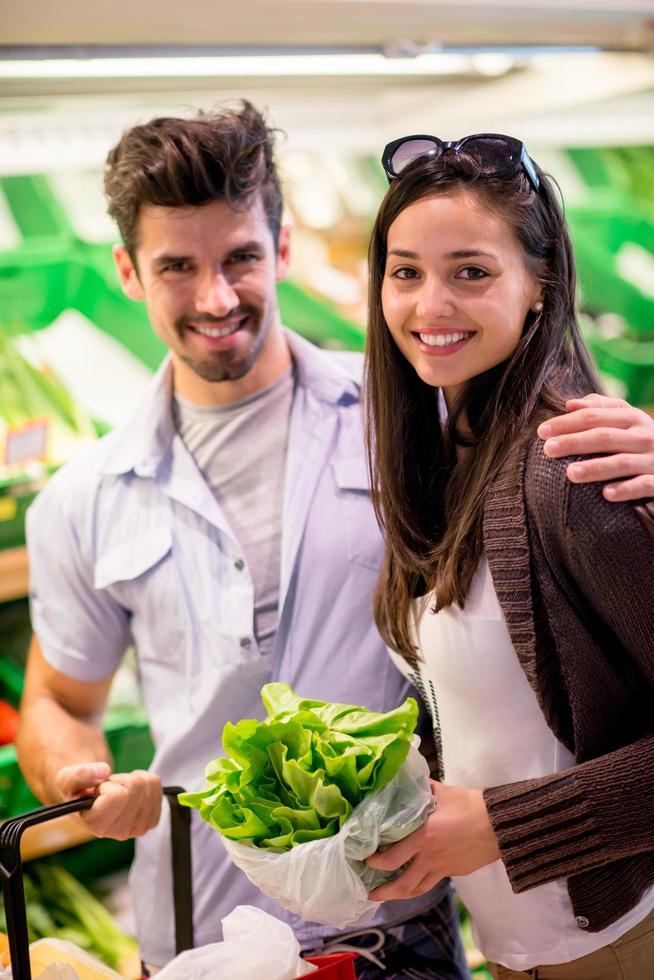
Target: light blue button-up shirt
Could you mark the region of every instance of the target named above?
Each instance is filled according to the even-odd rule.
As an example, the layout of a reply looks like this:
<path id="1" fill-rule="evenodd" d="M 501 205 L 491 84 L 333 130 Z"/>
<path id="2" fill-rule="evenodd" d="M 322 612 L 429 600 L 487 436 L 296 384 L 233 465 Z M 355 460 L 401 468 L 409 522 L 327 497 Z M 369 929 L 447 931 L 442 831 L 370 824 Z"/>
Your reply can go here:
<path id="1" fill-rule="evenodd" d="M 161 367 L 133 419 L 56 473 L 28 512 L 32 620 L 46 659 L 58 670 L 81 681 L 97 681 L 113 674 L 130 642 L 137 650 L 142 690 L 156 750 L 152 766 L 166 784 L 179 784 L 190 790 L 202 787 L 205 763 L 223 753 L 220 738 L 225 722 L 264 715 L 259 695 L 262 685 L 274 679 L 288 682 L 302 695 L 389 711 L 413 691 L 392 663 L 372 622 L 371 599 L 384 550 L 370 501 L 360 414 L 360 356 L 325 353 L 289 331 L 288 335 L 297 377 L 289 433 L 284 502 L 278 632 L 273 652 L 267 658 L 259 652 L 253 632 L 254 589 L 244 555 L 217 502 L 175 430 L 171 412 L 171 371 L 169 361 Z M 228 860 L 218 834 L 193 813 L 193 861 L 196 944 L 220 939 L 220 919 L 239 903 L 256 905 L 291 923 L 305 949 L 335 931 L 298 919 L 258 892 Z M 160 966 L 173 956 L 172 891 L 166 807 L 160 825 L 139 841 L 131 878 L 143 959 Z M 384 903 L 374 922 L 398 922 L 426 909 L 443 895 L 442 888 L 414 901 Z"/>

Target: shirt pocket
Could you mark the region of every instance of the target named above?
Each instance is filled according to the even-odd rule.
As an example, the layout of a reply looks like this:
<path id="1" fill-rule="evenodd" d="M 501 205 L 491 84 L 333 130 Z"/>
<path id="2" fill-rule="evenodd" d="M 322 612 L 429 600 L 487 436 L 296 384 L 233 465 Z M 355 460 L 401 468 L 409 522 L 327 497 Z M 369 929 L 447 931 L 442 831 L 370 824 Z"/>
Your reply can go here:
<path id="1" fill-rule="evenodd" d="M 370 496 L 370 484 L 365 459 L 361 456 L 338 458 L 331 463 L 337 488 L 347 543 L 348 561 L 379 573 L 382 564 L 384 551 L 383 540 L 375 516 Z"/>
<path id="2" fill-rule="evenodd" d="M 170 528 L 159 527 L 131 537 L 98 556 L 93 569 L 95 590 L 102 590 L 130 614 L 132 636 L 137 647 L 139 659 L 146 661 L 151 659 L 172 661 L 178 658 L 187 632 L 187 625 L 172 552 L 172 534 Z"/>

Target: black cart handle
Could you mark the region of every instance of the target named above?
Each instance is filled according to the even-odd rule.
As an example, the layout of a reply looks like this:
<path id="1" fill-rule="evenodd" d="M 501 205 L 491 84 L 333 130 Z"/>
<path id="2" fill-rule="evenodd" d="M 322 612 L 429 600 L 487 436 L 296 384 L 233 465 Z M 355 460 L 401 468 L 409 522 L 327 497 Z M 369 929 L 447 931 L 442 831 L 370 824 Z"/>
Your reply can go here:
<path id="1" fill-rule="evenodd" d="M 13 980 L 32 980 L 20 847 L 22 835 L 31 826 L 90 808 L 96 798 L 85 797 L 45 807 L 4 821 L 0 827 L 0 868 Z M 171 837 L 176 953 L 193 948 L 192 879 L 190 824 L 191 814 L 189 809 L 180 805 L 177 797 L 183 790 L 180 786 L 164 787 L 163 792 L 169 801 L 171 817 Z"/>

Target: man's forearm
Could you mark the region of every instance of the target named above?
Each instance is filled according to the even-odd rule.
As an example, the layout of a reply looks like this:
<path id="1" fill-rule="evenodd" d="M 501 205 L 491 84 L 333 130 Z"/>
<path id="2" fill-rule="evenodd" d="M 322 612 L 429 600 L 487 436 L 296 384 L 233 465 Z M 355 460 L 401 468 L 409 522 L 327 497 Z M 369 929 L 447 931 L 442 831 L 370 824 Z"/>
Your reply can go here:
<path id="1" fill-rule="evenodd" d="M 53 699 L 44 696 L 33 699 L 21 708 L 21 719 L 16 744 L 19 765 L 30 788 L 37 798 L 47 804 L 61 801 L 62 797 L 54 782 L 54 776 L 64 766 L 88 762 L 106 762 L 113 765 L 108 745 L 98 723 L 73 717 Z"/>

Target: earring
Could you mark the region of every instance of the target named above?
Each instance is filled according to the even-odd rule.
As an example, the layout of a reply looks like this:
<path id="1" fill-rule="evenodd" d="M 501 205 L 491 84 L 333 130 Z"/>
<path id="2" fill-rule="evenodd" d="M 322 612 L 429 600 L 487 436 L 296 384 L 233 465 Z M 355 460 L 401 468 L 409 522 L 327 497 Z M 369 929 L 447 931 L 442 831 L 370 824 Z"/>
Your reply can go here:
<path id="1" fill-rule="evenodd" d="M 534 312 L 539 313 L 543 311 L 543 301 L 539 301 L 534 304 Z"/>

